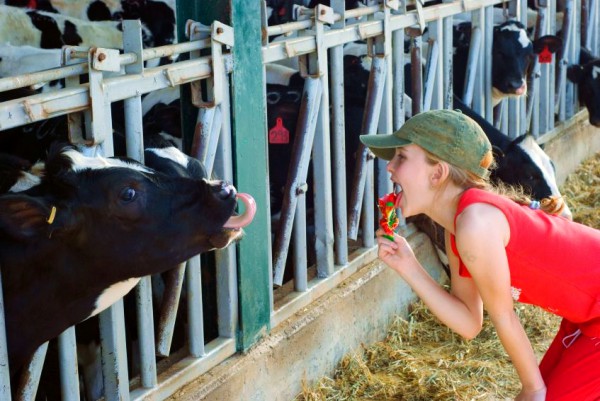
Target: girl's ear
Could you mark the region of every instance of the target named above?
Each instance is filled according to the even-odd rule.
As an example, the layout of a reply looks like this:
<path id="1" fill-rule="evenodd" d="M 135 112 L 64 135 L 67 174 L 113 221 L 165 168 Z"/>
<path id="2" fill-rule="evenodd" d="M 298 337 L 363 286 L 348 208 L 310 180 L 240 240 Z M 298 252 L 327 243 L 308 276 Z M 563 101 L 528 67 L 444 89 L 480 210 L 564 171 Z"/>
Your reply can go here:
<path id="1" fill-rule="evenodd" d="M 432 187 L 437 187 L 441 184 L 445 182 L 448 177 L 450 172 L 448 164 L 442 161 L 440 161 L 433 166 L 433 171 L 430 177 Z"/>

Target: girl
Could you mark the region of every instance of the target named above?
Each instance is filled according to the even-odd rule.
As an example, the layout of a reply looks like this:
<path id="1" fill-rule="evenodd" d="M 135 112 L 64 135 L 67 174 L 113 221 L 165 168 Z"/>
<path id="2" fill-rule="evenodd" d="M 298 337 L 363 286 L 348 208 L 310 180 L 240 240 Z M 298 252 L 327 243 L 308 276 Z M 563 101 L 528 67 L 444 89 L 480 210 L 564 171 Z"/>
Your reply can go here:
<path id="1" fill-rule="evenodd" d="M 378 257 L 401 276 L 441 321 L 466 339 L 474 338 L 482 328 L 484 306 L 504 347 L 513 362 L 523 386 L 516 400 L 564 400 L 579 401 L 600 399 L 600 231 L 556 216 L 562 209 L 562 199 L 545 199 L 541 203 L 531 202 L 522 195 L 508 188 L 493 188 L 488 181 L 489 169 L 494 163 L 490 143 L 479 125 L 459 111 L 435 110 L 414 116 L 392 135 L 362 135 L 361 140 L 376 156 L 390 161 L 387 166 L 392 181 L 401 188 L 396 204 L 405 218 L 423 213 L 445 228 L 445 243 L 451 271 L 451 289 L 448 293 L 422 268 L 405 239 L 396 234 L 393 241 L 385 238 L 382 230 L 377 231 Z M 539 366 L 529 341 L 513 309 L 514 300 L 537 305 L 564 318 L 559 331 Z"/>

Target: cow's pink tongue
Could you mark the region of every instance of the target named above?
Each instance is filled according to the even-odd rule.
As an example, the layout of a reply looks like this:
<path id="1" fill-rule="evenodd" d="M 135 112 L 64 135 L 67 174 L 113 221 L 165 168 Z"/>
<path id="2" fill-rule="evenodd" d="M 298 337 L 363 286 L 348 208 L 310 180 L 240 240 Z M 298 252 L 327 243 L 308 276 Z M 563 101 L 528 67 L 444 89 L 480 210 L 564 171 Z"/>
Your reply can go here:
<path id="1" fill-rule="evenodd" d="M 238 193 L 236 197 L 243 202 L 245 206 L 245 210 L 244 214 L 230 217 L 230 219 L 224 224 L 224 228 L 230 228 L 234 229 L 241 228 L 246 226 L 252 221 L 254 216 L 256 212 L 256 204 L 254 199 L 249 195 L 245 193 Z"/>

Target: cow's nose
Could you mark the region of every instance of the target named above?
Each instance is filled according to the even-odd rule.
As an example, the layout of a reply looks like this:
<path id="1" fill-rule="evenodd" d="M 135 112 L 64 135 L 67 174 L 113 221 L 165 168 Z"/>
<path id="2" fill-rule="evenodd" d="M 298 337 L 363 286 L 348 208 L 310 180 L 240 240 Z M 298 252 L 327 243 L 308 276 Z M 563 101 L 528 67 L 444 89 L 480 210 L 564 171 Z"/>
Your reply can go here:
<path id="1" fill-rule="evenodd" d="M 522 79 L 513 79 L 508 81 L 508 87 L 511 89 L 516 90 L 522 87 L 524 83 Z"/>
<path id="2" fill-rule="evenodd" d="M 224 200 L 230 198 L 234 198 L 236 195 L 236 190 L 231 183 L 225 181 L 221 181 L 216 187 L 216 191 L 217 195 L 219 198 Z"/>

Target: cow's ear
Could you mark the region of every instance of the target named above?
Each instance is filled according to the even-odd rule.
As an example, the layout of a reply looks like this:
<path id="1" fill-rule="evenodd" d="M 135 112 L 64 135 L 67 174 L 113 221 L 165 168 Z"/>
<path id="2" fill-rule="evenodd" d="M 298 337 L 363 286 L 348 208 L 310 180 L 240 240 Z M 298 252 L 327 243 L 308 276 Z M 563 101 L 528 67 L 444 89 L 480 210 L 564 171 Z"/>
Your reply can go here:
<path id="1" fill-rule="evenodd" d="M 567 78 L 572 82 L 577 84 L 580 83 L 583 73 L 583 66 L 579 65 L 570 65 L 567 69 Z"/>
<path id="2" fill-rule="evenodd" d="M 499 147 L 495 145 L 493 145 L 492 148 L 492 152 L 495 160 L 498 161 L 503 158 L 504 158 L 505 154 L 503 150 Z"/>
<path id="3" fill-rule="evenodd" d="M 22 241 L 33 239 L 42 235 L 46 235 L 50 224 L 55 217 L 56 209 L 49 205 L 42 199 L 20 194 L 18 195 L 3 195 L 0 199 L 0 235 Z"/>
<path id="4" fill-rule="evenodd" d="M 546 46 L 551 53 L 555 53 L 562 48 L 562 39 L 554 35 L 547 35 L 536 39 L 533 43 L 533 47 L 534 53 L 538 54 L 541 53 Z"/>

